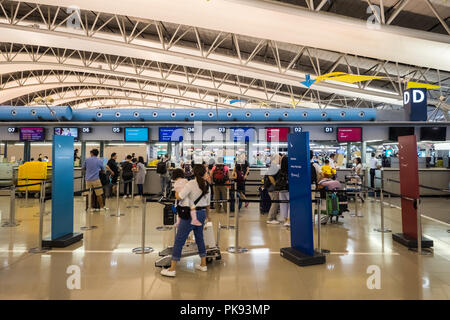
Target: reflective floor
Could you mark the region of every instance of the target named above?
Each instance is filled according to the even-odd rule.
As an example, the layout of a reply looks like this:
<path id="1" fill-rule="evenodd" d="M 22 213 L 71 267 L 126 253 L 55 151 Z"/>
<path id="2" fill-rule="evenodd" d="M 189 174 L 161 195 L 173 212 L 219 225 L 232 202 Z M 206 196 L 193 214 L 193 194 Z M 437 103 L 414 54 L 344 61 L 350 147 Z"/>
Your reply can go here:
<path id="1" fill-rule="evenodd" d="M 280 225 L 266 225 L 266 217 L 259 214 L 258 204 L 253 203 L 246 209 L 242 210 L 240 224 L 240 245 L 249 249 L 248 253 L 236 254 L 227 253 L 226 248 L 234 243 L 234 231 L 223 229 L 220 235 L 220 246 L 223 260 L 211 262 L 206 273 L 194 270 L 194 263 L 200 261 L 198 257 L 184 258 L 179 265 L 176 278 L 166 278 L 159 275 L 160 269 L 153 266 L 159 251 L 172 243 L 173 231 L 157 231 L 156 227 L 162 224 L 162 206 L 158 204 L 147 204 L 146 245 L 154 248 L 155 252 L 145 255 L 132 254 L 133 249 L 141 244 L 141 209 L 125 208 L 131 205 L 131 200 L 120 200 L 121 211 L 126 215 L 120 218 L 109 216 L 116 211 L 115 200 L 108 204 L 110 213 L 91 213 L 92 224 L 97 225 L 99 229 L 84 231 L 84 241 L 63 249 L 55 249 L 43 254 L 28 253 L 28 249 L 36 246 L 38 241 L 38 203 L 34 198 L 27 201 L 18 198 L 16 206 L 20 226 L 11 228 L 0 227 L 0 299 L 450 299 L 450 235 L 447 231 L 450 226 L 423 218 L 424 234 L 434 241 L 434 254 L 421 257 L 392 241 L 391 233 L 380 233 L 372 230 L 380 225 L 380 202 L 365 201 L 362 211 L 363 217 L 351 217 L 346 212 L 343 224 L 322 226 L 322 247 L 332 251 L 326 258 L 326 264 L 306 267 L 299 267 L 279 256 L 279 249 L 290 245 L 290 231 Z M 397 232 L 401 231 L 401 210 L 385 206 L 385 225 Z M 70 274 L 65 272 L 70 265 L 80 266 L 81 275 L 81 289 L 68 290 L 67 283 Z M 75 231 L 85 224 L 84 199 L 75 198 Z M 372 274 L 367 272 L 368 267 L 380 270 L 380 289 L 369 289 L 367 283 Z M 0 197 L 0 206 L 2 221 L 7 221 L 9 214 L 9 197 Z M 214 226 L 227 223 L 226 214 L 213 214 Z M 50 213 L 45 218 L 45 237 L 50 233 Z M 47 203 L 47 213 L 51 204 Z"/>

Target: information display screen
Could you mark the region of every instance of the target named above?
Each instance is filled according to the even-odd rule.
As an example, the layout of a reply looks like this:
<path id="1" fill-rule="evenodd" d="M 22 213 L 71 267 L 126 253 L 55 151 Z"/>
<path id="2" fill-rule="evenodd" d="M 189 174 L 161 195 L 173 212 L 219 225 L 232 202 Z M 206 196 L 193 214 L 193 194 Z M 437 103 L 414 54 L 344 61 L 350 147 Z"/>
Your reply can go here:
<path id="1" fill-rule="evenodd" d="M 362 128 L 358 127 L 360 128 L 338 128 L 337 131 L 337 141 L 340 142 L 358 142 L 362 140 Z"/>
<path id="2" fill-rule="evenodd" d="M 124 137 L 125 142 L 148 142 L 149 140 L 149 129 L 147 128 L 125 128 L 125 132 Z"/>
<path id="3" fill-rule="evenodd" d="M 267 128 L 266 131 L 266 141 L 269 142 L 287 142 L 289 132 L 289 128 Z"/>
<path id="4" fill-rule="evenodd" d="M 401 136 L 415 135 L 414 134 L 414 127 L 389 127 L 389 140 L 392 141 L 398 141 L 398 137 Z"/>
<path id="5" fill-rule="evenodd" d="M 159 141 L 162 142 L 179 142 L 183 141 L 183 128 L 176 128 L 160 127 L 159 130 Z"/>
<path id="6" fill-rule="evenodd" d="M 20 141 L 44 141 L 45 139 L 45 132 L 44 128 L 20 128 Z"/>
<path id="7" fill-rule="evenodd" d="M 446 141 L 446 127 L 421 127 L 420 130 L 420 140 L 441 141 Z"/>
<path id="8" fill-rule="evenodd" d="M 60 127 L 62 128 L 54 128 L 54 135 L 70 136 L 74 137 L 74 141 L 78 141 L 78 128 L 64 128 Z"/>
<path id="9" fill-rule="evenodd" d="M 243 142 L 254 141 L 255 139 L 255 128 L 243 127 L 241 128 L 230 128 L 231 134 L 231 140 L 234 142 Z"/>

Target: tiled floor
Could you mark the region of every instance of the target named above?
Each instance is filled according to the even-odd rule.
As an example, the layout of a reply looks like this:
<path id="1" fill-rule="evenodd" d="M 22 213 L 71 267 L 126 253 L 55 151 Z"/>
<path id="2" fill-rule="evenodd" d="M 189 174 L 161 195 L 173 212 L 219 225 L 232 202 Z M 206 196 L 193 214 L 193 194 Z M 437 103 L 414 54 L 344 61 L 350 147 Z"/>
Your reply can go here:
<path id="1" fill-rule="evenodd" d="M 103 213 L 92 213 L 92 222 L 100 228 L 84 232 L 84 241 L 64 249 L 56 249 L 43 254 L 28 254 L 28 248 L 36 246 L 38 229 L 37 200 L 29 200 L 35 207 L 26 207 L 22 198 L 17 203 L 17 215 L 22 224 L 14 228 L 0 228 L 0 299 L 450 299 L 450 233 L 446 233 L 450 226 L 424 219 L 424 234 L 435 241 L 434 255 L 420 256 L 393 242 L 390 233 L 383 234 L 372 230 L 380 224 L 379 202 L 366 201 L 361 218 L 351 217 L 346 213 L 341 225 L 322 225 L 322 247 L 330 250 L 326 264 L 307 267 L 299 267 L 279 256 L 279 249 L 290 245 L 290 231 L 280 225 L 265 225 L 265 218 L 259 214 L 257 204 L 251 204 L 248 209 L 243 210 L 240 222 L 240 245 L 249 248 L 248 252 L 239 255 L 227 253 L 226 248 L 234 243 L 234 230 L 222 230 L 220 244 L 223 253 L 221 261 L 215 261 L 210 265 L 207 273 L 196 272 L 193 267 L 198 257 L 185 258 L 179 265 L 176 278 L 163 278 L 154 264 L 160 250 L 172 243 L 173 231 L 156 231 L 155 227 L 162 223 L 162 206 L 158 204 L 147 204 L 147 222 L 146 243 L 154 248 L 155 252 L 145 255 L 135 255 L 130 250 L 140 245 L 141 227 L 141 209 L 125 209 L 131 200 L 121 200 L 121 210 L 127 214 L 119 219 Z M 396 232 L 401 232 L 401 215 L 399 209 L 385 207 L 385 224 Z M 79 265 L 81 272 L 81 290 L 68 290 L 66 283 L 69 276 L 66 271 L 70 265 Z M 368 276 L 367 269 L 371 265 L 379 266 L 381 273 L 381 289 L 367 289 Z M 75 230 L 79 231 L 85 221 L 84 202 L 78 197 L 75 202 Z M 8 218 L 8 197 L 0 197 L 0 206 L 3 220 Z M 226 224 L 226 216 L 222 214 L 212 214 L 216 229 L 219 222 Z M 50 229 L 50 214 L 44 218 L 46 236 Z M 114 213 L 115 206 L 113 201 L 109 206 Z M 48 202 L 47 211 L 51 208 Z"/>

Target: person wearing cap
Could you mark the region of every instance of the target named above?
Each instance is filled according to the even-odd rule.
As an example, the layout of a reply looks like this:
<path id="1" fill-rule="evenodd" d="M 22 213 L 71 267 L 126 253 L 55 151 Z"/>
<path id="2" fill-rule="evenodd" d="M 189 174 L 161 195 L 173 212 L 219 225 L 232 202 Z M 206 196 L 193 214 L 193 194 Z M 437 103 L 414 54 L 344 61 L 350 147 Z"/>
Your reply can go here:
<path id="1" fill-rule="evenodd" d="M 214 186 L 214 200 L 228 200 L 226 183 L 229 181 L 229 169 L 224 163 L 224 158 L 219 156 L 217 163 L 211 170 L 211 175 Z M 223 207 L 225 213 L 227 213 L 227 202 L 220 202 L 216 204 L 216 213 L 220 213 Z"/>

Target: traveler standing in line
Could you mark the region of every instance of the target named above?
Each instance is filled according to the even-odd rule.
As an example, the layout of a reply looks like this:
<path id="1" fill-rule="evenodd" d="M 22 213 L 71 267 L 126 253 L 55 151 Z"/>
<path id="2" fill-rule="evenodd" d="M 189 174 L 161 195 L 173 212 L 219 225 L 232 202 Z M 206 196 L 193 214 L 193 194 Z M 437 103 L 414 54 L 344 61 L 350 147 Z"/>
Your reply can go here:
<path id="1" fill-rule="evenodd" d="M 314 154 L 312 150 L 310 150 L 310 154 L 311 170 L 311 185 L 314 185 L 315 189 L 317 189 L 318 182 L 320 181 L 321 172 L 321 168 L 316 157 L 315 158 Z"/>
<path id="2" fill-rule="evenodd" d="M 170 164 L 169 155 L 166 153 L 165 155 L 161 157 L 161 158 L 157 164 L 157 168 L 156 171 L 160 176 L 161 191 L 161 195 L 166 196 L 168 193 L 168 191 L 170 183 L 170 179 L 169 168 Z"/>
<path id="3" fill-rule="evenodd" d="M 98 149 L 94 149 L 90 151 L 90 158 L 86 159 L 83 165 L 83 171 L 85 171 L 85 176 L 86 188 L 98 188 L 94 190 L 96 195 L 100 210 L 108 210 L 108 208 L 104 207 L 103 198 L 103 191 L 102 184 L 100 180 L 99 172 L 104 169 L 103 161 L 98 158 L 99 153 Z"/>
<path id="4" fill-rule="evenodd" d="M 79 166 L 79 161 L 81 160 L 79 156 L 78 155 L 78 151 L 80 150 L 76 149 L 74 151 L 74 162 L 75 166 Z"/>
<path id="5" fill-rule="evenodd" d="M 237 163 L 234 168 L 232 174 L 232 180 L 233 178 L 236 182 L 237 190 L 237 195 L 239 200 L 238 203 L 238 211 L 240 211 L 242 207 L 242 202 L 243 200 L 247 200 L 245 194 L 245 173 L 243 169 L 243 165 L 238 163 Z"/>
<path id="6" fill-rule="evenodd" d="M 275 187 L 275 191 L 279 191 L 279 200 L 289 201 L 289 184 L 288 177 L 289 179 L 288 170 L 288 158 L 285 154 L 281 160 L 280 170 L 277 176 Z M 289 223 L 290 215 L 290 208 L 289 203 L 280 203 L 280 214 L 284 219 L 284 226 L 290 226 L 290 221 Z"/>
<path id="7" fill-rule="evenodd" d="M 247 162 L 246 155 L 244 154 L 242 154 L 241 159 L 241 167 L 244 174 L 244 179 L 242 187 L 242 190 L 243 194 L 245 195 L 245 191 L 246 187 L 245 184 L 247 179 L 249 175 L 250 169 L 249 171 L 250 166 L 248 160 Z M 245 207 L 247 208 L 249 204 L 249 202 L 245 202 Z M 246 197 L 244 195 L 244 198 Z"/>
<path id="8" fill-rule="evenodd" d="M 211 159 L 207 168 L 207 173 L 210 178 L 209 183 L 210 183 L 210 187 L 211 199 L 215 199 L 214 194 L 214 187 L 213 183 L 212 170 L 214 166 L 215 160 L 214 163 L 211 163 Z M 213 201 L 210 205 L 210 209 L 215 209 L 215 204 Z"/>
<path id="9" fill-rule="evenodd" d="M 191 231 L 193 231 L 201 260 L 200 265 L 195 265 L 195 269 L 205 272 L 207 271 L 206 258 L 206 249 L 203 237 L 203 229 L 205 221 L 208 219 L 209 212 L 210 198 L 209 186 L 204 177 L 207 171 L 203 165 L 195 165 L 193 168 L 195 179 L 190 181 L 186 184 L 181 192 L 176 192 L 176 200 L 188 200 L 189 207 L 179 207 L 180 220 L 172 252 L 172 259 L 170 268 L 161 270 L 161 275 L 171 277 L 176 277 L 176 266 L 181 257 L 182 249 Z M 195 211 L 198 219 L 201 224 L 200 226 L 192 225 L 191 220 L 190 211 Z"/>
<path id="10" fill-rule="evenodd" d="M 132 157 L 131 155 L 127 155 L 125 162 L 121 163 L 122 169 L 122 177 L 124 188 L 124 194 L 123 198 L 132 197 L 131 195 L 132 189 L 133 167 L 132 161 Z"/>
<path id="11" fill-rule="evenodd" d="M 110 181 L 112 185 L 112 193 L 116 195 L 117 189 L 117 183 L 119 175 L 119 168 L 116 161 L 117 157 L 117 156 L 116 152 L 112 153 L 110 158 L 107 163 L 106 168 L 106 169 L 110 174 Z"/>
<path id="12" fill-rule="evenodd" d="M 279 200 L 279 192 L 275 190 L 276 180 L 280 169 L 279 164 L 279 155 L 275 154 L 272 158 L 270 166 L 265 175 L 264 180 L 264 188 L 266 188 L 272 201 L 276 201 Z M 279 207 L 279 203 L 275 202 L 272 202 L 269 212 L 268 221 L 267 219 L 267 224 L 279 224 L 279 221 L 277 219 L 277 215 Z"/>
<path id="13" fill-rule="evenodd" d="M 333 175 L 332 179 L 335 179 L 336 177 L 336 168 L 337 170 L 335 159 L 335 153 L 332 153 L 329 158 L 329 164 L 332 169 L 333 173 Z"/>
<path id="14" fill-rule="evenodd" d="M 373 151 L 371 154 L 371 158 L 369 163 L 370 169 L 370 187 L 373 188 L 375 187 L 375 180 L 376 170 L 380 167 L 378 161 L 379 160 L 375 157 L 375 153 Z"/>
<path id="15" fill-rule="evenodd" d="M 224 164 L 223 157 L 219 157 L 216 165 L 212 168 L 211 172 L 213 180 L 214 185 L 213 190 L 214 188 L 214 200 L 228 200 L 228 194 L 226 185 L 229 180 L 229 168 Z M 216 202 L 216 213 L 221 213 L 223 207 L 224 213 L 227 213 L 227 202 Z"/>
<path id="16" fill-rule="evenodd" d="M 137 165 L 135 171 L 136 169 L 136 179 L 135 179 L 138 189 L 138 195 L 141 197 L 143 197 L 143 188 L 145 181 L 146 172 L 146 168 L 144 162 L 144 160 L 142 156 L 139 156 L 138 159 Z"/>

